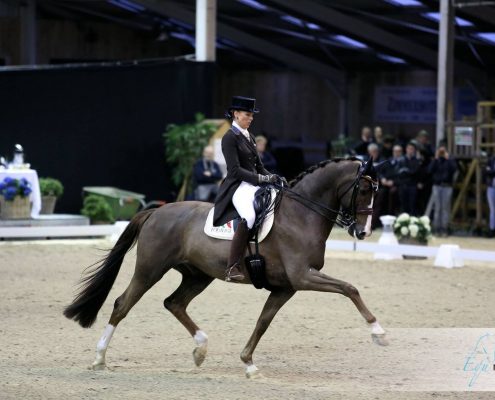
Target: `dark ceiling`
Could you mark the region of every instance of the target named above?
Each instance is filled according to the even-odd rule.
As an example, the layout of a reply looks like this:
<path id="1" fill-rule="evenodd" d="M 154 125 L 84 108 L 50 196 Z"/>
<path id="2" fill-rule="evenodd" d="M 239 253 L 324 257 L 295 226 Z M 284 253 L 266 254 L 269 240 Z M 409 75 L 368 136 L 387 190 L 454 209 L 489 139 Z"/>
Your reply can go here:
<path id="1" fill-rule="evenodd" d="M 324 75 L 336 76 L 355 71 L 421 68 L 436 70 L 437 61 L 439 1 L 429 0 L 259 0 L 217 0 L 218 20 L 217 30 L 218 62 L 225 65 L 240 64 L 253 66 L 280 65 Z M 40 17 L 105 20 L 152 33 L 152 40 L 177 40 L 189 42 L 193 54 L 195 0 L 172 1 L 163 0 L 38 0 Z M 493 75 L 495 70 L 495 1 L 456 0 L 454 4 L 456 17 L 454 58 L 456 74 L 470 78 L 481 75 Z M 399 5 L 404 2 L 413 5 Z"/>

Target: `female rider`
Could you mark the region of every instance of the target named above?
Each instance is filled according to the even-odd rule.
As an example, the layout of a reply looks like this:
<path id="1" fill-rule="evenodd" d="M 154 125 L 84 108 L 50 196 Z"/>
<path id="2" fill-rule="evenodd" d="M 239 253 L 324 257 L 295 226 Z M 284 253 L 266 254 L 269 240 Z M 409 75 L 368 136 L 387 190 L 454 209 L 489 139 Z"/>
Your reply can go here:
<path id="1" fill-rule="evenodd" d="M 241 269 L 240 260 L 244 253 L 248 238 L 249 232 L 255 221 L 255 214 L 253 202 L 255 193 L 263 183 L 273 183 L 277 181 L 277 176 L 269 173 L 264 167 L 258 155 L 254 137 L 249 133 L 248 129 L 253 119 L 254 114 L 260 112 L 255 107 L 255 99 L 239 96 L 233 96 L 231 105 L 226 112 L 226 117 L 232 121 L 232 126 L 222 139 L 222 151 L 226 161 L 227 169 L 227 174 L 220 187 L 215 202 L 213 225 L 220 226 L 240 216 L 241 220 L 236 229 L 232 240 L 225 281 L 242 281 L 245 277 Z"/>

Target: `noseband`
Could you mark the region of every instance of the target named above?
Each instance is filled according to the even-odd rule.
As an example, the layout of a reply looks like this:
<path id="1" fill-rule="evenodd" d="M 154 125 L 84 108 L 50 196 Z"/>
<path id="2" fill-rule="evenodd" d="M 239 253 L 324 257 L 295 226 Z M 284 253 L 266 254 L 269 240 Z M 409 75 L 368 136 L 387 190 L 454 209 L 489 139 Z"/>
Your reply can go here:
<path id="1" fill-rule="evenodd" d="M 348 229 L 351 225 L 358 223 L 356 219 L 357 215 L 372 215 L 373 209 L 369 207 L 362 209 L 357 209 L 356 200 L 359 189 L 360 181 L 364 179 L 370 182 L 374 193 L 378 192 L 378 181 L 373 180 L 370 176 L 364 174 L 364 168 L 361 166 L 355 179 L 338 198 L 340 204 L 346 194 L 352 189 L 351 200 L 349 207 L 336 210 L 330 208 L 320 203 L 307 198 L 283 185 L 278 183 L 274 185 L 276 188 L 288 193 L 290 197 L 304 205 L 324 217 L 331 222 L 335 222 L 338 226 Z"/>

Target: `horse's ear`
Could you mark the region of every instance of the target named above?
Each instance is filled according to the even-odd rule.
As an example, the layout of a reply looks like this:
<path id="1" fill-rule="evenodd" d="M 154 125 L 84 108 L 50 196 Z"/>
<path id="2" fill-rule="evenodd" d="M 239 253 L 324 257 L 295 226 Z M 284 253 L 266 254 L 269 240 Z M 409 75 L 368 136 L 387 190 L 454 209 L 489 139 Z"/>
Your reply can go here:
<path id="1" fill-rule="evenodd" d="M 372 166 L 373 166 L 372 158 L 370 156 L 367 161 L 363 164 L 363 175 L 368 175 L 370 171 Z"/>

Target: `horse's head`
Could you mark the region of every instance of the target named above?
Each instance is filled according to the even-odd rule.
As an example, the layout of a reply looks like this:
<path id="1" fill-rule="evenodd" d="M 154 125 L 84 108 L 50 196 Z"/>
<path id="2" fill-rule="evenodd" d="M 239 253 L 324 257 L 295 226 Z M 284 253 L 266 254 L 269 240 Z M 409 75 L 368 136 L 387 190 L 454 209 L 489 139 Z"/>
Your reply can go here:
<path id="1" fill-rule="evenodd" d="M 348 233 L 352 236 L 360 240 L 371 235 L 371 223 L 374 197 L 378 189 L 377 175 L 371 159 L 366 162 L 362 163 L 356 175 L 353 175 L 350 185 L 346 182 L 345 191 L 341 199 L 341 207 L 344 213 L 346 219 L 349 224 L 348 229 Z"/>

